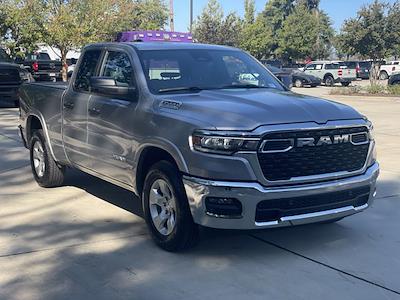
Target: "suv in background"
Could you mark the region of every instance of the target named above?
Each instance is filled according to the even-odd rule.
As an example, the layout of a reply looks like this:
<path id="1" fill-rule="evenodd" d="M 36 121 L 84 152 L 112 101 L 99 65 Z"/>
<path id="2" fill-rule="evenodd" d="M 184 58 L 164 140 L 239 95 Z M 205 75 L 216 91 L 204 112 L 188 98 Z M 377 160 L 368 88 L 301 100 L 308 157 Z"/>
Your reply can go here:
<path id="1" fill-rule="evenodd" d="M 29 70 L 35 80 L 42 81 L 56 81 L 62 79 L 62 65 L 61 61 L 51 60 L 49 54 L 45 52 L 37 52 L 30 54 L 26 55 L 25 59 L 18 58 L 16 62 L 24 66 L 28 70 Z"/>
<path id="2" fill-rule="evenodd" d="M 357 78 L 364 79 L 369 79 L 370 75 L 370 71 L 372 66 L 372 63 L 369 61 L 347 61 L 343 62 L 348 68 L 356 70 Z"/>
<path id="3" fill-rule="evenodd" d="M 392 61 L 387 64 L 381 65 L 380 70 L 379 79 L 382 80 L 386 80 L 394 73 L 396 73 L 400 71 L 400 61 Z"/>
<path id="4" fill-rule="evenodd" d="M 342 62 L 320 61 L 314 61 L 306 66 L 304 72 L 307 74 L 312 75 L 321 79 L 323 83 L 327 86 L 334 86 L 335 83 L 340 83 L 344 86 L 348 86 L 353 81 L 357 79 L 356 69 L 349 68 Z"/>

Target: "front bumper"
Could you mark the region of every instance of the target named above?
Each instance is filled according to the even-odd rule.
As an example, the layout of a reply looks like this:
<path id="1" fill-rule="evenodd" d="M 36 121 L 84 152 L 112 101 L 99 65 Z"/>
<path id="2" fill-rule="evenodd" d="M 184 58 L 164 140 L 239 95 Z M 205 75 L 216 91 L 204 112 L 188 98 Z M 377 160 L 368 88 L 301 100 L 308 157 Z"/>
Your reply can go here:
<path id="1" fill-rule="evenodd" d="M 309 184 L 279 187 L 265 187 L 257 183 L 233 182 L 214 181 L 184 176 L 183 181 L 187 195 L 192 215 L 195 223 L 207 227 L 225 229 L 256 229 L 274 227 L 280 227 L 304 224 L 325 221 L 348 216 L 362 211 L 369 207 L 372 203 L 375 195 L 376 187 L 376 181 L 379 174 L 379 165 L 376 163 L 368 168 L 364 174 L 356 176 L 331 181 Z M 367 203 L 361 206 L 346 206 L 338 208 L 283 217 L 273 221 L 263 222 L 256 222 L 256 217 L 257 205 L 262 201 L 312 196 L 333 192 L 343 191 L 368 186 L 370 190 Z M 242 205 L 242 214 L 238 217 L 232 218 L 214 215 L 207 213 L 205 202 L 207 197 L 215 197 L 234 198 L 240 201 Z"/>

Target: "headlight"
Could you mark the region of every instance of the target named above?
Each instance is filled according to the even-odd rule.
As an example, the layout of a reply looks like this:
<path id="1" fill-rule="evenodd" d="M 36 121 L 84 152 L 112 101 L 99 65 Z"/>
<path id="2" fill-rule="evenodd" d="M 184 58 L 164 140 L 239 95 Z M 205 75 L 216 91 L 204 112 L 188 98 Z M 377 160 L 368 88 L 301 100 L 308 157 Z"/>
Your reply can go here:
<path id="1" fill-rule="evenodd" d="M 204 133 L 196 132 L 190 137 L 189 142 L 192 148 L 198 151 L 211 153 L 224 154 L 232 154 L 239 151 L 256 151 L 259 143 L 259 138 L 251 137 L 237 136 L 214 134 L 211 132 Z"/>
<path id="2" fill-rule="evenodd" d="M 370 121 L 365 117 L 364 117 L 367 123 L 368 128 L 369 132 L 369 138 L 371 142 L 373 148 L 372 149 L 368 159 L 368 167 L 372 166 L 377 160 L 377 152 L 375 143 L 375 139 L 374 128 L 372 122 Z"/>

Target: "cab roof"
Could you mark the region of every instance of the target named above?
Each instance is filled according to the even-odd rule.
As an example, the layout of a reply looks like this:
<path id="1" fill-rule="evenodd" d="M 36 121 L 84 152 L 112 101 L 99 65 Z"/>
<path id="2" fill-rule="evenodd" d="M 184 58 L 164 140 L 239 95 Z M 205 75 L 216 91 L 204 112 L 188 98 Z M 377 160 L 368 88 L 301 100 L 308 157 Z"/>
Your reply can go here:
<path id="1" fill-rule="evenodd" d="M 110 43 L 103 43 L 91 44 L 84 48 L 103 47 L 121 45 L 127 45 L 132 47 L 140 51 L 143 50 L 177 50 L 182 49 L 186 50 L 191 49 L 218 50 L 238 50 L 232 47 L 226 46 L 206 44 L 196 43 L 169 42 L 112 42 Z"/>

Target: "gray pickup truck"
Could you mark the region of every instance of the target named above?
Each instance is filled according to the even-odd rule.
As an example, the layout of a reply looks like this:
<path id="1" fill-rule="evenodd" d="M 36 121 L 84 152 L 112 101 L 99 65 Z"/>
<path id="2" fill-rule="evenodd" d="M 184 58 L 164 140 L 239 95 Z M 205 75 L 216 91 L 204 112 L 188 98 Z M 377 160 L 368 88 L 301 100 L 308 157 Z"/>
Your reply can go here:
<path id="1" fill-rule="evenodd" d="M 156 244 L 169 251 L 177 251 L 193 246 L 198 236 L 198 225 L 226 229 L 261 229 L 310 223 L 331 222 L 362 211 L 370 206 L 374 198 L 376 181 L 379 172 L 371 123 L 354 109 L 342 104 L 292 93 L 261 64 L 247 53 L 234 48 L 202 44 L 137 42 L 97 44 L 88 46 L 84 49 L 69 85 L 37 83 L 23 85 L 20 92 L 20 130 L 30 156 L 34 178 L 42 187 L 54 187 L 62 184 L 66 167 L 73 167 L 132 191 L 141 199 L 146 221 Z"/>

